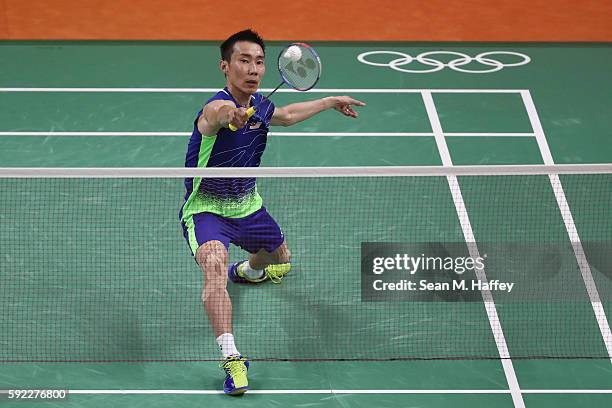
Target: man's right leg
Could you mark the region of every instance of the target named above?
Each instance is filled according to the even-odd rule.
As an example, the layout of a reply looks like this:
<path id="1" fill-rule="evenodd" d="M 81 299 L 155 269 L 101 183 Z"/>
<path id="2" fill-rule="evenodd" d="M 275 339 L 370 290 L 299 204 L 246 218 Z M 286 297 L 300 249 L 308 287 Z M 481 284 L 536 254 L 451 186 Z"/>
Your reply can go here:
<path id="1" fill-rule="evenodd" d="M 248 360 L 241 356 L 235 346 L 232 327 L 232 307 L 231 300 L 227 291 L 227 273 L 228 253 L 226 248 L 222 242 L 213 239 L 199 246 L 196 252 L 196 259 L 204 274 L 204 285 L 202 295 L 202 299 L 218 343 L 225 358 L 221 366 L 226 373 L 223 391 L 227 394 L 237 395 L 242 394 L 248 390 L 247 370 L 249 365 Z"/>
<path id="2" fill-rule="evenodd" d="M 232 304 L 227 289 L 227 271 L 228 254 L 227 250 L 222 242 L 215 240 L 208 241 L 198 247 L 196 254 L 196 261 L 203 271 L 204 279 L 202 298 L 207 314 L 213 328 L 216 337 L 233 332 L 232 327 Z"/>

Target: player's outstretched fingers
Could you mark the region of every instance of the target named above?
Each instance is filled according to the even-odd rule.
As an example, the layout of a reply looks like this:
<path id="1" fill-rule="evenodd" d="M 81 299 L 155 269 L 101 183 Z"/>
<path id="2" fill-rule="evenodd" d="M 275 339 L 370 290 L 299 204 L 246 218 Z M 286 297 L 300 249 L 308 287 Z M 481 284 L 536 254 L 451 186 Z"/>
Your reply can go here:
<path id="1" fill-rule="evenodd" d="M 348 96 L 337 96 L 336 99 L 336 104 L 334 108 L 341 113 L 346 116 L 354 118 L 358 118 L 358 113 L 353 109 L 351 105 L 358 106 L 366 106 L 366 103 L 360 101 Z"/>

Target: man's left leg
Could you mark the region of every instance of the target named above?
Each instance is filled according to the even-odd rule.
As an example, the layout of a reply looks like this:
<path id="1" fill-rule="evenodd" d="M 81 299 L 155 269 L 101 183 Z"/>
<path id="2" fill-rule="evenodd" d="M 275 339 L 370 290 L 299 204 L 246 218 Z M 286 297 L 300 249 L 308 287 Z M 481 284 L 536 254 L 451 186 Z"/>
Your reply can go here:
<path id="1" fill-rule="evenodd" d="M 255 253 L 251 253 L 249 259 L 235 263 L 230 266 L 228 275 L 230 280 L 236 283 L 259 283 L 269 279 L 274 283 L 280 283 L 283 277 L 288 274 L 291 268 L 291 254 L 285 241 L 277 249 L 270 253 L 262 249 Z"/>
<path id="2" fill-rule="evenodd" d="M 258 283 L 269 279 L 278 284 L 291 268 L 291 254 L 282 231 L 274 219 L 268 214 L 266 209 L 262 207 L 259 211 L 244 219 L 242 227 L 241 237 L 234 243 L 250 253 L 249 259 L 230 265 L 228 272 L 229 279 L 238 283 Z"/>

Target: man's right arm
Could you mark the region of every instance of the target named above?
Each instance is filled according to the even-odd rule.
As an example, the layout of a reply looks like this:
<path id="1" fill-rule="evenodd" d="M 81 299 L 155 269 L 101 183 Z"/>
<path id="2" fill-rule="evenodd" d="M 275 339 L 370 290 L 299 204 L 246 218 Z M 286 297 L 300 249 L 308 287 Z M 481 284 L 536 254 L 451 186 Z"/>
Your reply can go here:
<path id="1" fill-rule="evenodd" d="M 249 118 L 245 108 L 236 108 L 233 102 L 226 100 L 216 100 L 205 105 L 202 113 L 198 119 L 198 129 L 202 135 L 207 136 L 216 135 L 219 130 L 224 127 L 228 127 L 231 123 L 239 129 L 245 126 Z"/>

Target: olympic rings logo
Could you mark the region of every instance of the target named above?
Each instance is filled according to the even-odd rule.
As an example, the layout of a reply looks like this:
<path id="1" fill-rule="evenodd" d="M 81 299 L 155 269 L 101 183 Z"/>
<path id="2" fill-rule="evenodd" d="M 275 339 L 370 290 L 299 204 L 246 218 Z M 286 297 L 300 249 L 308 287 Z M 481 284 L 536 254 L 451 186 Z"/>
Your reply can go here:
<path id="1" fill-rule="evenodd" d="M 401 72 L 422 74 L 436 72 L 445 68 L 449 68 L 457 72 L 481 74 L 495 72 L 507 67 L 513 67 L 525 65 L 531 61 L 530 57 L 522 53 L 506 51 L 498 51 L 484 52 L 472 57 L 464 53 L 452 51 L 433 51 L 421 53 L 415 57 L 405 53 L 396 51 L 368 51 L 360 54 L 357 58 L 360 62 L 368 65 L 380 67 L 387 67 L 395 70 Z M 374 62 L 365 58 L 375 55 L 387 55 L 392 57 L 397 56 L 397 57 L 388 62 Z M 511 56 L 520 58 L 519 62 L 505 63 L 491 57 L 502 55 Z M 424 65 L 434 67 L 429 69 L 409 69 L 403 67 L 409 65 L 415 61 Z M 441 61 L 430 57 L 443 55 L 457 57 L 447 62 Z M 474 69 L 470 67 L 463 67 L 475 61 L 485 67 L 482 69 Z"/>

